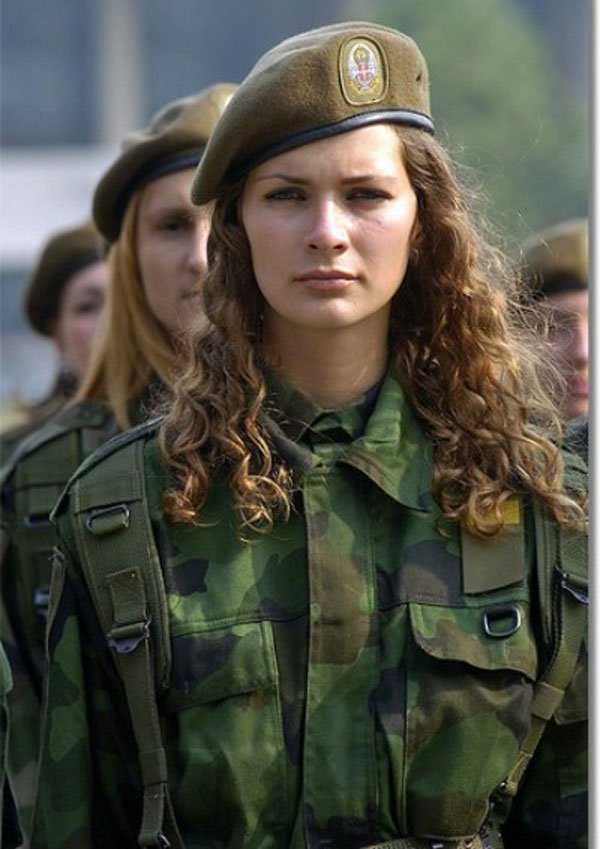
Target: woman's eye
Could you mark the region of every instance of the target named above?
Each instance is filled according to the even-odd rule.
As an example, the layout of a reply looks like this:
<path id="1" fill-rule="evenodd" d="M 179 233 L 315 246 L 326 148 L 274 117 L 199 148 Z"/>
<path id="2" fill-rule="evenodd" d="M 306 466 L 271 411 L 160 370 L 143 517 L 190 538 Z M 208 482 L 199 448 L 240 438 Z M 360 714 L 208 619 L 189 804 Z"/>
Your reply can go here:
<path id="1" fill-rule="evenodd" d="M 383 190 L 370 188 L 355 188 L 349 194 L 349 200 L 384 200 L 389 198 L 389 194 Z"/>
<path id="2" fill-rule="evenodd" d="M 191 219 L 186 216 L 181 216 L 179 217 L 172 217 L 165 219 L 159 223 L 159 229 L 168 233 L 176 233 L 186 229 L 191 225 Z"/>
<path id="3" fill-rule="evenodd" d="M 92 302 L 83 302 L 77 305 L 76 306 L 74 311 L 76 315 L 93 315 L 99 312 L 102 307 L 102 302 L 98 301 L 94 301 Z"/>
<path id="4" fill-rule="evenodd" d="M 265 196 L 267 200 L 301 200 L 304 196 L 299 190 L 291 188 L 284 188 L 271 191 Z"/>

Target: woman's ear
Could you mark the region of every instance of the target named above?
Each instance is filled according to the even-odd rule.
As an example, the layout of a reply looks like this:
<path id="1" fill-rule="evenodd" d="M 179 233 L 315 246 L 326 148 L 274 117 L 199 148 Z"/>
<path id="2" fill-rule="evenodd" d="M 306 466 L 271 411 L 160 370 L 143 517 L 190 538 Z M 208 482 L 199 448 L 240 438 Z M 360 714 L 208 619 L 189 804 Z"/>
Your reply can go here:
<path id="1" fill-rule="evenodd" d="M 423 232 L 419 218 L 418 211 L 410 235 L 409 241 L 410 247 L 409 256 L 409 260 L 412 265 L 416 265 L 419 260 L 422 246 L 423 236 Z"/>

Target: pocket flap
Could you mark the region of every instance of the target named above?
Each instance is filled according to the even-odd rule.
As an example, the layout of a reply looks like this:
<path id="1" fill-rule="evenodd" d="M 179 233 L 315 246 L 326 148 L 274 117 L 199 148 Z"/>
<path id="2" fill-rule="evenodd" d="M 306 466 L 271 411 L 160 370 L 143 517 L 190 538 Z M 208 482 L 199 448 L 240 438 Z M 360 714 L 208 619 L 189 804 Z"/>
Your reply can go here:
<path id="1" fill-rule="evenodd" d="M 168 700 L 182 706 L 181 701 L 196 704 L 224 699 L 249 693 L 274 689 L 277 681 L 276 662 L 270 624 L 265 622 L 252 622 L 231 625 L 224 628 L 199 631 L 176 636 L 173 641 L 173 688 L 179 692 L 179 698 Z"/>
<path id="2" fill-rule="evenodd" d="M 415 641 L 425 653 L 441 660 L 459 661 L 480 669 L 493 670 L 509 669 L 523 673 L 530 679 L 535 679 L 537 666 L 537 651 L 529 621 L 527 606 L 521 602 L 513 602 L 520 612 L 520 625 L 515 632 L 507 636 L 489 636 L 485 630 L 484 615 L 490 608 L 483 607 L 463 608 L 451 608 L 413 603 L 409 605 L 412 630 Z"/>

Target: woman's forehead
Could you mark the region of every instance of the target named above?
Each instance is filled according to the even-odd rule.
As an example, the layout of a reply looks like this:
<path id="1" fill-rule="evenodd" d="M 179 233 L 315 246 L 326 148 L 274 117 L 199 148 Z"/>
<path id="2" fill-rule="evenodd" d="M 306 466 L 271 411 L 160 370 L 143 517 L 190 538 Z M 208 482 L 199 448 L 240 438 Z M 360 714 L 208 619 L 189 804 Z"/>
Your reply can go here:
<path id="1" fill-rule="evenodd" d="M 309 176 L 325 166 L 332 170 L 346 170 L 359 176 L 363 173 L 389 172 L 392 176 L 404 168 L 399 139 L 393 128 L 385 124 L 372 126 L 359 128 L 348 132 L 297 147 L 273 157 L 258 165 L 250 171 L 249 180 L 259 180 L 271 175 L 288 174 L 300 172 Z"/>

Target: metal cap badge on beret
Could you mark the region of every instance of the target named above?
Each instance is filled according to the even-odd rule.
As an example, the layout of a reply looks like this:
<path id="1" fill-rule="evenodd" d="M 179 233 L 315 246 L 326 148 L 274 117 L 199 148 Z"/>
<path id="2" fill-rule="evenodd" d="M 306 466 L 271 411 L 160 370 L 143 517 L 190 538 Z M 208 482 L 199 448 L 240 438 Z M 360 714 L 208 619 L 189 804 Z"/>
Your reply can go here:
<path id="1" fill-rule="evenodd" d="M 420 50 L 411 38 L 391 28 L 365 22 L 353 21 L 319 28 L 287 39 L 264 55 L 241 84 L 213 133 L 196 173 L 192 189 L 192 201 L 199 206 L 213 199 L 224 185 L 247 172 L 258 163 L 292 148 L 363 126 L 383 122 L 414 126 L 433 133 L 433 124 L 430 114 L 428 69 Z"/>
<path id="2" fill-rule="evenodd" d="M 111 243 L 118 239 L 124 213 L 132 194 L 143 185 L 168 174 L 196 166 L 215 125 L 237 86 L 232 83 L 217 83 L 194 95 L 178 99 L 166 105 L 153 116 L 148 127 L 128 134 L 123 141 L 121 154 L 100 180 L 95 190 L 93 202 L 93 217 L 100 232 Z"/>
<path id="3" fill-rule="evenodd" d="M 588 221 L 586 217 L 564 221 L 541 231 L 526 241 L 522 246 L 523 266 L 523 276 L 535 297 L 544 297 L 561 291 L 588 289 Z"/>
<path id="4" fill-rule="evenodd" d="M 31 326 L 41 334 L 50 336 L 52 332 L 52 324 L 58 315 L 62 291 L 71 277 L 84 268 L 102 259 L 101 238 L 90 220 L 80 225 L 57 233 L 44 245 L 25 292 L 24 307 Z"/>

